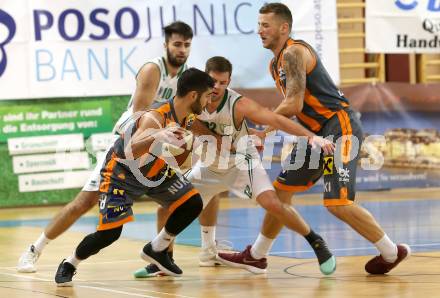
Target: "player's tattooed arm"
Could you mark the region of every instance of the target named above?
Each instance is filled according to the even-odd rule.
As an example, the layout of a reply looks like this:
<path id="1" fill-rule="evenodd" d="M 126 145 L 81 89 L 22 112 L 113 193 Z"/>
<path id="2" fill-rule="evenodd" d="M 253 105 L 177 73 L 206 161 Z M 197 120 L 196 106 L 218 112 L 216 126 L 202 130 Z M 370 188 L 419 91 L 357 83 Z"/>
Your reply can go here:
<path id="1" fill-rule="evenodd" d="M 286 78 L 286 99 L 292 101 L 298 113 L 302 110 L 305 90 L 306 86 L 306 65 L 302 48 L 296 47 L 292 47 L 286 51 L 285 51 L 284 55 Z"/>
<path id="2" fill-rule="evenodd" d="M 285 98 L 275 111 L 279 114 L 289 117 L 291 117 L 301 112 L 303 108 L 304 95 L 306 87 L 307 57 L 303 47 L 299 46 L 291 46 L 283 53 L 284 65 L 284 69 L 286 76 L 286 87 Z"/>

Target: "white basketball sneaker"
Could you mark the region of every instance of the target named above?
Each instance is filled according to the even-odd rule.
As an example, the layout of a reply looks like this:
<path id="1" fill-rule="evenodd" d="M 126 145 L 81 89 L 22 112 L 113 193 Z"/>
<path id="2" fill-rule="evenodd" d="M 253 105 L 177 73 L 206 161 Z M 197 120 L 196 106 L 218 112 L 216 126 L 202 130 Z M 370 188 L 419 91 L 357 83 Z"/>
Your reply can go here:
<path id="1" fill-rule="evenodd" d="M 222 265 L 222 263 L 217 260 L 217 254 L 219 250 L 221 251 L 228 250 L 228 251 L 232 250 L 232 243 L 228 241 L 223 240 L 221 241 L 216 241 L 216 245 L 206 248 L 202 248 L 202 249 L 199 255 L 199 266 L 202 267 L 213 267 Z"/>
<path id="2" fill-rule="evenodd" d="M 21 273 L 32 273 L 37 271 L 35 265 L 40 255 L 40 253 L 36 251 L 34 245 L 31 245 L 28 250 L 27 250 L 23 253 L 19 259 L 17 266 L 17 271 Z"/>

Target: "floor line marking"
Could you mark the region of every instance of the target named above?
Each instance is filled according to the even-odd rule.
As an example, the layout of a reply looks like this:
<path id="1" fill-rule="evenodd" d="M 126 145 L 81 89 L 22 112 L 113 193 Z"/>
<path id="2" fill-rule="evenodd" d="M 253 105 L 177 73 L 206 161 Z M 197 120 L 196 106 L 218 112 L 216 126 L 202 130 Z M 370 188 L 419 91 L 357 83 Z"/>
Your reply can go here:
<path id="1" fill-rule="evenodd" d="M 370 247 L 363 247 L 343 248 L 337 248 L 329 249 L 332 251 L 341 251 L 360 250 L 376 250 L 376 248 L 372 246 L 368 246 Z M 298 250 L 296 251 L 273 251 L 269 253 L 274 254 L 280 254 L 299 253 L 310 253 L 315 251 L 311 250 Z M 440 243 L 431 243 L 429 244 L 409 244 L 410 247 L 423 247 L 436 246 L 440 246 Z"/>

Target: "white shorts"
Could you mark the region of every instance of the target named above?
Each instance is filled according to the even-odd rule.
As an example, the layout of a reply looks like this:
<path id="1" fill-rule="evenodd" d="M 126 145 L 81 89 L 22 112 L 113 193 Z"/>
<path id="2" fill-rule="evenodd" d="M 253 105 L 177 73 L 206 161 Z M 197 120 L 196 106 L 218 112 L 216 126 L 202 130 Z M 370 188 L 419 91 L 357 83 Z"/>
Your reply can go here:
<path id="1" fill-rule="evenodd" d="M 105 158 L 110 149 L 112 148 L 114 143 L 111 143 L 107 148 L 105 152 L 101 155 L 98 156 L 101 158 L 97 158 L 96 166 L 95 167 L 92 172 L 92 173 L 82 189 L 82 191 L 92 192 L 94 191 L 98 191 L 99 189 L 101 177 L 100 173 L 105 160 Z"/>
<path id="2" fill-rule="evenodd" d="M 201 163 L 197 163 L 186 175 L 188 179 L 199 192 L 203 200 L 204 207 L 206 207 L 210 200 L 216 195 L 225 191 L 232 191 L 241 198 L 252 199 L 254 200 L 263 192 L 270 190 L 274 191 L 274 188 L 270 179 L 265 169 L 264 169 L 259 161 L 256 165 L 253 159 L 254 165 L 252 169 L 246 170 L 235 167 L 231 168 L 231 169 L 219 172 L 214 171 L 207 167 L 203 167 Z"/>
<path id="3" fill-rule="evenodd" d="M 92 173 L 82 189 L 82 191 L 87 191 L 89 192 L 98 191 L 100 183 L 101 177 L 100 173 L 107 154 L 112 147 L 114 142 L 110 144 L 102 155 L 99 156 L 102 158 L 97 159 L 96 165 L 92 172 Z M 123 134 L 125 129 L 132 120 L 133 115 L 132 108 L 130 108 L 124 112 L 118 120 L 113 128 L 112 132 L 115 136 L 115 138 L 119 135 Z"/>
<path id="4" fill-rule="evenodd" d="M 116 123 L 112 131 L 113 134 L 117 134 L 122 135 L 127 127 L 130 126 L 128 125 L 134 121 L 134 120 L 135 115 L 133 115 L 132 107 L 131 107 L 123 113 Z"/>

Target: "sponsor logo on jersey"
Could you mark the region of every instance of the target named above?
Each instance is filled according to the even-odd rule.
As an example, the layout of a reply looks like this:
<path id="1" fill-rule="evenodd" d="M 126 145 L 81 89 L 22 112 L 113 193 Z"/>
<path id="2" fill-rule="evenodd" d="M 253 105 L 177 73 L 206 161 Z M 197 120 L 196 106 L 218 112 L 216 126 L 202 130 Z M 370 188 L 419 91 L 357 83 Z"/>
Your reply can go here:
<path id="1" fill-rule="evenodd" d="M 324 175 L 331 175 L 333 174 L 333 170 L 334 158 L 331 156 L 327 157 L 324 157 L 324 162 L 323 167 L 324 171 Z"/>
<path id="2" fill-rule="evenodd" d="M 349 177 L 350 179 L 349 171 L 350 173 L 349 169 L 339 168 L 338 171 L 339 177 L 339 181 L 342 182 L 349 182 Z"/>

